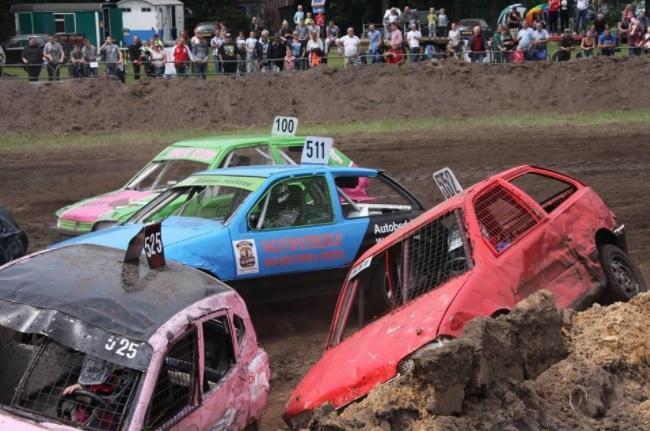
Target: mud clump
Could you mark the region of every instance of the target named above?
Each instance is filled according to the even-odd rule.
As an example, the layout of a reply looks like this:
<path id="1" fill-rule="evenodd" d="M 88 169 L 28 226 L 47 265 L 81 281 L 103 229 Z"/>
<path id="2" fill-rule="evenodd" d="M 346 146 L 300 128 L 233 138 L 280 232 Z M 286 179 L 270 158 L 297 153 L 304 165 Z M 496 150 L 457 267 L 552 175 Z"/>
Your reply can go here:
<path id="1" fill-rule="evenodd" d="M 480 65 L 457 62 L 425 62 L 401 66 L 371 65 L 343 70 L 320 68 L 298 73 L 260 74 L 248 76 L 222 76 L 206 81 L 196 79 L 144 80 L 128 85 L 102 79 L 31 83 L 6 79 L 0 81 L 0 133 L 36 132 L 61 133 L 81 130 L 85 132 L 123 130 L 190 129 L 222 131 L 238 126 L 269 126 L 275 115 L 296 115 L 303 122 L 367 121 L 410 116 L 414 108 L 430 117 L 463 117 L 495 112 L 532 112 L 549 111 L 568 113 L 602 109 L 640 109 L 650 107 L 650 86 L 641 85 L 634 88 L 634 97 L 629 96 L 630 82 L 635 82 L 650 72 L 650 57 L 619 59 L 603 57 L 586 61 L 547 64 L 533 63 L 518 65 Z"/>
<path id="2" fill-rule="evenodd" d="M 311 430 L 468 430 L 649 430 L 650 423 L 650 293 L 643 293 L 627 304 L 617 303 L 607 307 L 595 306 L 581 313 L 555 309 L 550 293 L 542 292 L 527 299 L 508 315 L 494 319 L 486 318 L 475 319 L 467 325 L 463 336 L 438 348 L 417 352 L 406 372 L 395 379 L 377 387 L 367 397 L 339 412 L 326 407 L 317 411 L 309 426 Z"/>

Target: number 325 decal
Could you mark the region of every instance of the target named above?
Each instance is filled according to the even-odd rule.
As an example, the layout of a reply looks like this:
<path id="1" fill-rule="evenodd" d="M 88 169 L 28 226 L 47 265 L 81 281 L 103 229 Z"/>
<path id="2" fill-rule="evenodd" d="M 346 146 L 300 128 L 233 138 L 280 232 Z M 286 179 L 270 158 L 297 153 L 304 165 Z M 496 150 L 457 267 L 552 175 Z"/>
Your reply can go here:
<path id="1" fill-rule="evenodd" d="M 104 347 L 107 351 L 115 353 L 116 355 L 125 357 L 129 359 L 134 359 L 137 355 L 138 351 L 139 343 L 132 342 L 127 339 L 123 338 L 118 338 L 112 336 L 108 338 L 107 342 Z"/>

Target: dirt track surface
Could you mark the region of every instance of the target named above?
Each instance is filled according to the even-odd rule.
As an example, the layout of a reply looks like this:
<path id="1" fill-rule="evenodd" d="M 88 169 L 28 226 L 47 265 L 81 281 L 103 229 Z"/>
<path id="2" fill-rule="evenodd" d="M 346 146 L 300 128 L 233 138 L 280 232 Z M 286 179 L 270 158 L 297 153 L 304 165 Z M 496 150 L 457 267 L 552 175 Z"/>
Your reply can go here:
<path id="1" fill-rule="evenodd" d="M 413 370 L 375 389 L 368 397 L 350 406 L 340 414 L 322 409 L 310 425 L 310 429 L 328 431 L 389 429 L 394 430 L 585 430 L 628 430 L 643 431 L 650 428 L 650 388 L 647 383 L 650 378 L 650 293 L 644 293 L 627 304 L 618 303 L 606 308 L 596 306 L 579 314 L 555 309 L 552 297 L 548 292 L 542 292 L 525 300 L 506 317 L 476 319 L 468 324 L 462 337 L 442 347 L 425 353 L 414 359 Z"/>
<path id="2" fill-rule="evenodd" d="M 468 132 L 438 133 L 435 137 L 422 132 L 408 134 L 356 135 L 339 138 L 336 144 L 361 165 L 383 167 L 415 193 L 429 206 L 439 201 L 439 193 L 432 183 L 430 173 L 443 166 L 452 166 L 463 184 L 468 185 L 501 170 L 518 164 L 527 163 L 550 167 L 575 175 L 598 191 L 628 228 L 628 240 L 632 258 L 640 265 L 646 279 L 650 281 L 650 202 L 647 198 L 650 181 L 650 126 L 613 126 L 600 129 L 586 128 L 528 129 L 499 131 L 493 129 Z M 54 223 L 53 211 L 68 203 L 121 186 L 147 161 L 169 142 L 155 145 L 134 144 L 129 147 L 93 149 L 67 149 L 0 152 L 0 204 L 7 208 L 30 235 L 33 251 L 50 243 L 49 227 Z M 270 354 L 273 372 L 271 397 L 262 424 L 262 430 L 273 430 L 284 427 L 281 418 L 284 404 L 291 390 L 320 354 L 334 303 L 330 301 L 298 304 L 262 311 L 256 321 L 263 345 Z"/>
<path id="3" fill-rule="evenodd" d="M 410 64 L 402 66 L 371 65 L 354 70 L 314 69 L 304 73 L 221 78 L 215 81 L 179 80 L 142 81 L 137 84 L 125 86 L 117 82 L 100 80 L 72 81 L 32 84 L 20 81 L 0 80 L 0 132 L 51 132 L 128 130 L 148 128 L 172 129 L 189 127 L 214 130 L 230 130 L 236 127 L 256 125 L 267 126 L 277 113 L 299 116 L 302 122 L 359 121 L 412 116 L 470 116 L 488 113 L 549 111 L 564 112 L 645 108 L 650 107 L 650 86 L 644 85 L 650 72 L 650 57 L 628 59 L 602 58 L 585 61 L 549 64 L 493 65 L 476 65 L 459 62 Z"/>

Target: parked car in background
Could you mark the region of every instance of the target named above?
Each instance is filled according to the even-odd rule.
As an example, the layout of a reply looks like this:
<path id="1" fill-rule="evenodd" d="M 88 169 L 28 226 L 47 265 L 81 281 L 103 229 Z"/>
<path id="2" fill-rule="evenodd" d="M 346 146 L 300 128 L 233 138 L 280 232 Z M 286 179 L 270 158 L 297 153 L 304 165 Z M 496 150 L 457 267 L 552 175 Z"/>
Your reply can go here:
<path id="1" fill-rule="evenodd" d="M 351 167 L 309 166 L 278 166 L 238 167 L 200 172 L 172 187 L 144 206 L 125 223 L 71 239 L 60 244 L 96 244 L 126 249 L 132 237 L 146 224 L 162 221 L 162 235 L 166 244 L 166 257 L 203 270 L 228 283 L 244 295 L 261 301 L 285 299 L 300 296 L 314 296 L 337 291 L 349 267 L 361 253 L 422 212 L 423 208 L 413 195 L 381 171 Z M 355 191 L 363 181 L 366 195 L 350 196 L 347 191 Z"/>
<path id="2" fill-rule="evenodd" d="M 428 349 L 435 349 L 449 339 L 460 336 L 466 323 L 477 316 L 494 316 L 508 312 L 521 300 L 544 288 L 553 294 L 558 307 L 585 307 L 604 295 L 609 300 L 627 300 L 647 289 L 639 270 L 628 257 L 624 228 L 596 192 L 578 180 L 550 170 L 528 166 L 521 166 L 491 177 L 450 198 L 401 228 L 367 251 L 353 264 L 340 293 L 323 356 L 307 373 L 291 395 L 286 407 L 285 418 L 292 428 L 297 429 L 304 425 L 316 408 L 327 403 L 339 409 L 364 396 L 376 386 L 389 380 L 410 367 L 412 354 Z"/>
<path id="3" fill-rule="evenodd" d="M 481 30 L 483 37 L 487 41 L 492 37 L 493 31 L 484 19 L 472 18 L 467 19 L 462 19 L 457 22 L 457 27 L 460 33 L 462 39 L 468 39 L 472 36 L 474 27 L 479 26 Z"/>
<path id="4" fill-rule="evenodd" d="M 195 25 L 194 32 L 195 35 L 201 35 L 209 41 L 214 35 L 216 27 L 216 22 L 201 22 Z"/>
<path id="5" fill-rule="evenodd" d="M 47 41 L 49 35 L 45 34 L 36 34 L 32 35 L 17 35 L 8 40 L 3 46 L 6 56 L 6 65 L 22 65 L 22 54 L 23 50 L 28 44 L 29 37 L 35 37 L 39 46 L 43 47 Z"/>
<path id="6" fill-rule="evenodd" d="M 90 232 L 103 226 L 125 221 L 144 205 L 156 197 L 159 193 L 183 180 L 195 172 L 210 169 L 254 165 L 289 164 L 299 163 L 304 144 L 305 137 L 258 135 L 244 136 L 233 135 L 191 139 L 173 144 L 166 148 L 160 153 L 120 189 L 80 201 L 60 209 L 56 213 L 56 232 L 65 238 Z M 329 164 L 337 166 L 350 166 L 354 163 L 338 149 L 332 147 Z"/>
<path id="7" fill-rule="evenodd" d="M 27 251 L 29 243 L 28 238 L 25 232 L 21 230 L 17 223 L 14 220 L 6 211 L 0 208 L 0 265 L 15 259 L 24 255 Z"/>
<path id="8" fill-rule="evenodd" d="M 92 245 L 79 245 L 44 251 L 13 262 L 0 269 L 0 361 L 3 378 L 0 382 L 0 424 L 3 429 L 26 430 L 134 430 L 153 429 L 177 430 L 246 429 L 257 422 L 266 403 L 269 386 L 268 355 L 260 348 L 245 304 L 236 292 L 218 280 L 200 271 L 172 262 L 153 270 L 138 262 L 123 262 L 123 251 Z"/>

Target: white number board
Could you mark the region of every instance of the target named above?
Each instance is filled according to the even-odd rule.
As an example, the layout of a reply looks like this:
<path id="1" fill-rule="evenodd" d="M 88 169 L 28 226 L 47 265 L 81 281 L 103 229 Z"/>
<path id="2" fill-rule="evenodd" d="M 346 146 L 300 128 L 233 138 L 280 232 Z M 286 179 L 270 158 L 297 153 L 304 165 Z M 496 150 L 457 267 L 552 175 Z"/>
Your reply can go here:
<path id="1" fill-rule="evenodd" d="M 463 191 L 463 189 L 460 184 L 453 172 L 450 168 L 446 167 L 438 171 L 433 174 L 433 179 L 436 184 L 440 190 L 444 198 L 447 199 Z"/>
<path id="2" fill-rule="evenodd" d="M 272 131 L 272 135 L 279 136 L 295 136 L 297 131 L 298 125 L 298 119 L 294 117 L 290 117 L 276 116 L 273 122 Z"/>
<path id="3" fill-rule="evenodd" d="M 305 138 L 305 142 L 301 158 L 301 164 L 326 165 L 329 161 L 331 151 L 333 144 L 333 139 L 326 137 L 315 137 L 311 136 Z"/>

